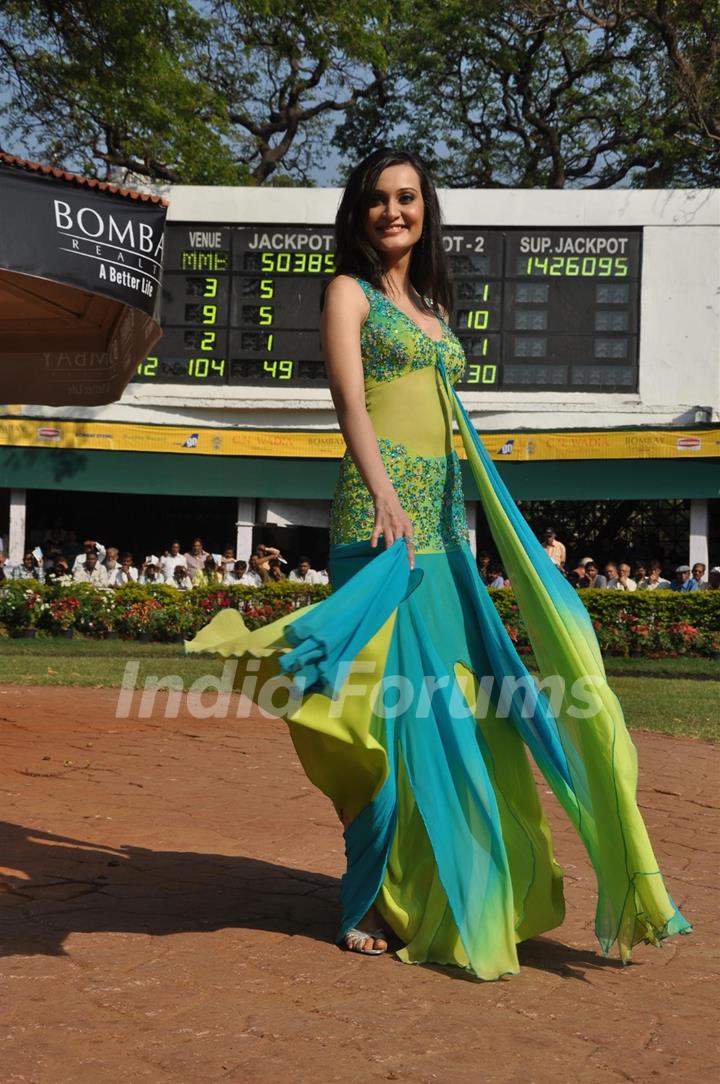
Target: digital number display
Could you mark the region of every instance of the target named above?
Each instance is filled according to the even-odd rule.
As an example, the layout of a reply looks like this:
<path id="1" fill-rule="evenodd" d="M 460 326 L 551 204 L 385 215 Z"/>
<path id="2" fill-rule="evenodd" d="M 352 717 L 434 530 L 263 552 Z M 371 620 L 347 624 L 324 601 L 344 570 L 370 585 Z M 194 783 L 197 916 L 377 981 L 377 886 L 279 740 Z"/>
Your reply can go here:
<path id="1" fill-rule="evenodd" d="M 450 323 L 465 349 L 467 364 L 459 389 L 556 389 L 609 392 L 637 390 L 642 230 L 447 228 L 443 236 L 455 287 L 455 304 Z M 335 270 L 331 227 L 214 226 L 171 223 L 167 224 L 161 317 L 164 333 L 153 355 L 139 366 L 135 381 L 220 385 L 325 387 L 326 383 L 319 332 L 321 290 Z"/>

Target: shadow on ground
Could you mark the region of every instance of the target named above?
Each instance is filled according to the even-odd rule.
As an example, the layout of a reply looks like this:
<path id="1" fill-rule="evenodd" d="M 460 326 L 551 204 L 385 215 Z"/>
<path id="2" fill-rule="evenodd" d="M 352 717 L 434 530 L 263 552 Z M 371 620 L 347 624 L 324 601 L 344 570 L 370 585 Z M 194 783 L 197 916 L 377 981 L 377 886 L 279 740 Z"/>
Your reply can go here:
<path id="1" fill-rule="evenodd" d="M 130 846 L 115 848 L 0 821 L 0 850 L 10 871 L 0 883 L 0 956 L 27 955 L 65 956 L 64 941 L 72 933 L 142 933 L 153 936 L 231 928 L 249 928 L 332 941 L 337 933 L 339 884 L 338 878 L 239 855 L 152 850 Z M 583 981 L 586 971 L 621 966 L 619 962 L 545 938 L 537 938 L 519 946 L 520 966 L 553 973 L 558 976 Z M 426 965 L 430 969 L 455 980 L 479 981 L 458 969 Z"/>
<path id="2" fill-rule="evenodd" d="M 337 878 L 274 864 L 246 856 L 153 850 L 129 846 L 114 848 L 0 821 L 0 850 L 5 868 L 13 871 L 0 879 L 0 956 L 41 954 L 64 955 L 63 941 L 72 932 L 135 932 L 158 936 L 182 932 L 248 927 L 333 940 L 337 928 L 339 883 Z"/>

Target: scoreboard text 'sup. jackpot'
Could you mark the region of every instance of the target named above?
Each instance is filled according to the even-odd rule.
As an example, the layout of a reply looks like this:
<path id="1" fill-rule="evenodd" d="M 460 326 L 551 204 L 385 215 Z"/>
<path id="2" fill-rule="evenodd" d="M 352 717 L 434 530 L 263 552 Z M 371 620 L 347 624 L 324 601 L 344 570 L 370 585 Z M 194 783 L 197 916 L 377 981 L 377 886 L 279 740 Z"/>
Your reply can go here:
<path id="1" fill-rule="evenodd" d="M 448 228 L 443 232 L 455 289 L 455 305 L 449 322 L 465 348 L 467 364 L 459 389 L 494 390 L 637 391 L 642 230 L 638 229 L 512 229 Z M 139 366 L 136 381 L 204 385 L 326 387 L 319 332 L 321 288 L 334 272 L 333 233 L 328 227 L 216 226 L 170 223 L 166 228 L 162 310 L 163 335 L 155 352 Z"/>

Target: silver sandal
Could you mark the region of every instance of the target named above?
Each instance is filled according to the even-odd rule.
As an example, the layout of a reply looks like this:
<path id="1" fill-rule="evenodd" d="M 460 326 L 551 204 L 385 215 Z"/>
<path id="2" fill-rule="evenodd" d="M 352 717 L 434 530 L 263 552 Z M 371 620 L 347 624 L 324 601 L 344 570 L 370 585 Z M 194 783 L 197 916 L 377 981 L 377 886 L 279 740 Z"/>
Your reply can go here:
<path id="1" fill-rule="evenodd" d="M 383 939 L 387 945 L 388 938 L 386 932 L 381 928 L 370 932 L 354 927 L 346 932 L 343 939 L 346 948 L 350 951 L 365 955 L 377 955 L 384 954 L 388 948 L 380 949 L 364 949 L 360 947 L 367 940 L 376 940 Z"/>

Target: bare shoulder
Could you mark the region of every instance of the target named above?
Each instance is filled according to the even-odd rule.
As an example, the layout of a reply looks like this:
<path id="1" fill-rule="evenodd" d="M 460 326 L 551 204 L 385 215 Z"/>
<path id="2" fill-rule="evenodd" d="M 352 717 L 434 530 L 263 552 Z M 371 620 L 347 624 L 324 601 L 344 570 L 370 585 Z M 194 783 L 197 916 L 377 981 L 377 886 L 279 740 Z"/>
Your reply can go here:
<path id="1" fill-rule="evenodd" d="M 334 277 L 328 284 L 325 294 L 325 305 L 333 312 L 340 310 L 346 312 L 356 312 L 362 319 L 366 316 L 369 310 L 367 298 L 362 288 L 354 277 L 345 274 L 341 274 Z"/>

